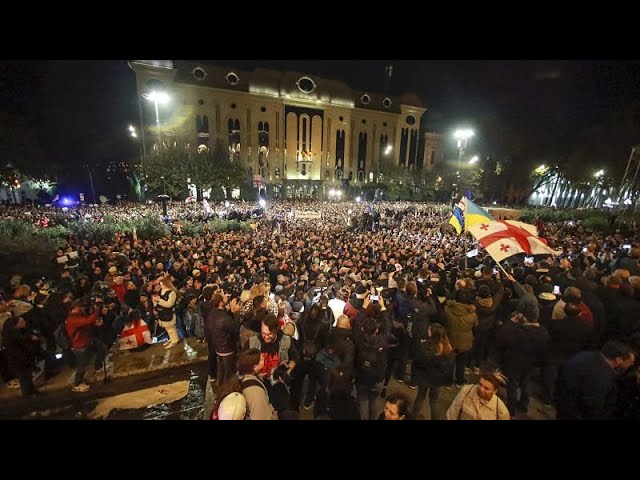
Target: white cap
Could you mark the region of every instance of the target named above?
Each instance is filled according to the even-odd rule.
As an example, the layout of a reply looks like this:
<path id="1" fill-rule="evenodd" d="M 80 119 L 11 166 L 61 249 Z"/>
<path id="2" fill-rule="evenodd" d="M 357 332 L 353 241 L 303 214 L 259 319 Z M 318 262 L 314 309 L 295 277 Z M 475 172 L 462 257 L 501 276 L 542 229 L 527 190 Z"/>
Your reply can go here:
<path id="1" fill-rule="evenodd" d="M 245 418 L 247 406 L 245 397 L 240 392 L 230 392 L 221 402 L 218 408 L 218 420 L 242 420 Z"/>

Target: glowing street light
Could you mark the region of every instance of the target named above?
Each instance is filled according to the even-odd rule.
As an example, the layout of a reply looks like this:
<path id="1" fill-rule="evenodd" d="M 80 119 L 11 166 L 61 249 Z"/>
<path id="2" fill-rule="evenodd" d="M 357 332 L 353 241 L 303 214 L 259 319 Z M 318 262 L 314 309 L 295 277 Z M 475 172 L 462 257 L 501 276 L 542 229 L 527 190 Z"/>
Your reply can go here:
<path id="1" fill-rule="evenodd" d="M 360 203 L 361 201 L 361 197 L 359 196 L 358 195 L 355 199 L 357 203 Z"/>
<path id="2" fill-rule="evenodd" d="M 384 154 L 388 156 L 392 151 L 393 148 L 392 145 L 387 145 L 385 149 Z"/>
<path id="3" fill-rule="evenodd" d="M 471 129 L 465 128 L 467 129 L 459 129 L 454 132 L 454 138 L 456 138 L 459 151 L 458 162 L 458 171 L 460 170 L 460 166 L 462 158 L 467 145 L 467 140 L 473 136 L 474 136 L 474 131 Z"/>
<path id="4" fill-rule="evenodd" d="M 161 148 L 161 141 L 160 122 L 159 115 L 158 104 L 167 104 L 170 100 L 169 96 L 166 92 L 152 91 L 141 95 L 145 98 L 153 102 L 155 107 L 156 122 L 158 141 L 158 148 Z"/>
<path id="5" fill-rule="evenodd" d="M 605 174 L 603 173 L 605 173 L 603 169 L 601 169 L 595 173 L 594 176 L 595 178 L 599 178 Z"/>
<path id="6" fill-rule="evenodd" d="M 479 158 L 477 155 L 475 155 L 469 160 L 469 164 L 472 165 L 478 162 Z"/>
<path id="7" fill-rule="evenodd" d="M 261 207 L 264 208 L 266 205 L 266 200 L 262 198 L 260 198 L 258 202 Z"/>

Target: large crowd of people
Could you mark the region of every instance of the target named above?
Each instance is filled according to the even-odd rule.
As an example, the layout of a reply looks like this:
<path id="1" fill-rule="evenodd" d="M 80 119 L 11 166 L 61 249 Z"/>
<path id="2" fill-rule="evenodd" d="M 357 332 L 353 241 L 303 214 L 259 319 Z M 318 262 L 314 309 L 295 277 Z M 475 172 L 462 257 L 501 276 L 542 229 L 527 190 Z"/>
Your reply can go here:
<path id="1" fill-rule="evenodd" d="M 44 358 L 44 382 L 57 372 L 56 352 L 76 369 L 72 388 L 75 393 L 89 390 L 84 374 L 92 361 L 97 378 L 109 348 L 143 350 L 156 341 L 171 350 L 189 336 L 208 344 L 208 376 L 217 390 L 215 418 L 238 417 L 256 419 L 297 418 L 301 409 L 311 410 L 315 419 L 507 419 L 526 415 L 532 393 L 557 411 L 557 419 L 639 418 L 637 349 L 640 345 L 640 245 L 638 236 L 594 232 L 573 221 L 539 226 L 550 246 L 562 254 L 555 257 L 509 257 L 500 268 L 470 237 L 458 235 L 448 224 L 452 209 L 443 205 L 396 202 L 303 202 L 273 201 L 261 206 L 256 203 L 169 205 L 165 221 L 178 224 L 182 220 L 202 222 L 215 218 L 250 220 L 253 229 L 186 236 L 178 230 L 154 242 L 119 234 L 109 242 L 72 238 L 50 258 L 58 274 L 52 278 L 23 278 L 17 270 L 3 289 L 0 305 L 2 378 L 12 388 L 20 388 L 24 396 L 40 394 L 32 380 L 35 362 Z M 159 204 L 67 207 L 0 207 L 0 220 L 27 220 L 43 228 L 67 222 L 101 222 L 107 215 L 120 220 L 162 215 Z M 443 388 L 455 389 L 458 394 L 445 412 L 437 402 Z M 387 392 L 391 378 L 409 387 L 405 393 Z M 406 394 L 416 389 L 415 400 Z"/>

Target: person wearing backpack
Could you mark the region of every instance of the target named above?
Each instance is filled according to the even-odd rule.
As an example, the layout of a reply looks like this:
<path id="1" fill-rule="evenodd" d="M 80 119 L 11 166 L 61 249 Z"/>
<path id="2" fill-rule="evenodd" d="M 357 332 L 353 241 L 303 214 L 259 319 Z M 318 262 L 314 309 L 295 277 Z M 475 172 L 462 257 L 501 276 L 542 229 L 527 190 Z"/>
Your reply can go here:
<path id="1" fill-rule="evenodd" d="M 431 413 L 431 420 L 440 419 L 436 411 L 437 401 L 439 397 L 439 388 L 450 384 L 453 375 L 455 356 L 444 327 L 438 323 L 432 323 L 424 332 L 420 329 L 416 329 L 414 339 L 414 350 L 415 356 L 413 365 L 418 392 L 413 407 L 413 417 L 417 419 L 428 393 Z"/>
<path id="2" fill-rule="evenodd" d="M 381 296 L 378 304 L 370 304 L 368 295 L 363 301 L 363 310 L 367 314 L 361 313 L 355 317 L 353 323 L 353 336 L 356 347 L 356 355 L 355 370 L 357 394 L 361 419 L 366 420 L 373 420 L 377 419 L 381 409 L 379 404 L 387 366 L 387 350 L 394 339 L 391 334 L 391 321 L 387 314 L 384 300 Z"/>
<path id="3" fill-rule="evenodd" d="M 224 419 L 224 414 L 220 411 L 220 407 L 228 396 L 235 392 L 241 393 L 246 401 L 246 410 L 244 418 L 251 420 L 277 420 L 277 413 L 270 402 L 268 393 L 264 384 L 258 375 L 264 364 L 264 358 L 259 349 L 250 349 L 240 353 L 238 359 L 238 375 L 230 378 L 217 389 L 215 402 L 211 417 L 213 419 Z"/>
<path id="4" fill-rule="evenodd" d="M 298 410 L 300 399 L 304 397 L 303 408 L 310 409 L 314 406 L 316 391 L 317 373 L 314 368 L 317 354 L 322 351 L 326 343 L 329 330 L 329 324 L 322 321 L 322 309 L 318 304 L 314 304 L 306 311 L 304 316 L 299 323 L 299 327 L 301 351 L 301 361 L 294 374 L 291 398 L 291 406 L 293 410 Z M 308 390 L 304 396 L 303 391 L 304 379 L 307 375 L 309 379 L 308 384 Z"/>

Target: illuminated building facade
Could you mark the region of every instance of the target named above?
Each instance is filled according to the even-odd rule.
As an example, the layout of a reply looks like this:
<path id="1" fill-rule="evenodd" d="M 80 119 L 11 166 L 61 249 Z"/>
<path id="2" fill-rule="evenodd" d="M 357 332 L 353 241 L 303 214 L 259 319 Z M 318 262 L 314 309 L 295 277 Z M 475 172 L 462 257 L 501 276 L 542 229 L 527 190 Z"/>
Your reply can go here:
<path id="1" fill-rule="evenodd" d="M 415 95 L 394 96 L 354 90 L 342 82 L 297 72 L 262 69 L 240 70 L 188 61 L 133 60 L 129 63 L 135 72 L 140 106 L 140 122 L 145 125 L 143 142 L 146 151 L 159 141 L 202 149 L 221 145 L 229 150 L 230 158 L 241 163 L 251 177 L 258 180 L 267 195 L 276 197 L 299 198 L 327 198 L 328 191 L 345 185 L 359 187 L 377 181 L 386 164 L 402 165 L 410 169 L 431 163 L 431 150 L 419 149 L 420 119 L 425 110 Z M 165 106 L 146 101 L 142 97 L 159 88 L 166 91 L 171 99 Z"/>

